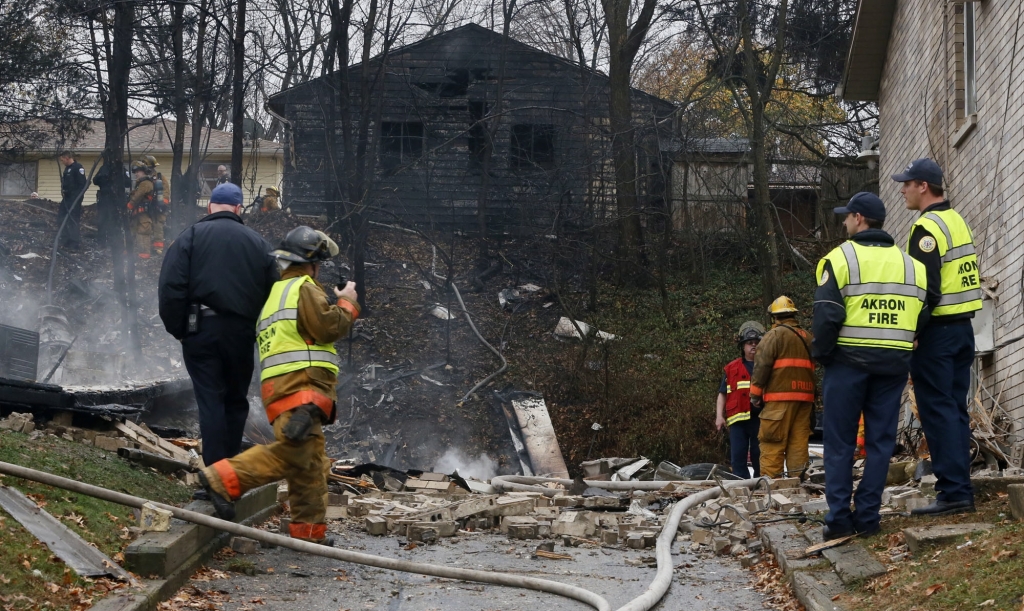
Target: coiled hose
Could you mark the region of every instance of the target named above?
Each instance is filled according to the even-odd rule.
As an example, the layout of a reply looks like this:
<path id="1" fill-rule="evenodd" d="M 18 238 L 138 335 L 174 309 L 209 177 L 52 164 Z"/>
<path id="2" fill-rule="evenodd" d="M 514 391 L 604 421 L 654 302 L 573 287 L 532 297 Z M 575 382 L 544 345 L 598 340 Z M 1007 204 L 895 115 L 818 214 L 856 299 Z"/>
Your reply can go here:
<path id="1" fill-rule="evenodd" d="M 540 591 L 580 601 L 599 611 L 611 611 L 611 605 L 601 596 L 583 588 L 544 579 L 480 570 L 466 569 L 400 560 L 329 547 L 272 533 L 169 505 L 153 502 L 155 506 L 171 512 L 176 518 L 218 530 L 306 553 L 351 563 L 404 572 Z M 667 522 L 658 538 L 656 551 L 658 567 L 655 579 L 643 594 L 621 607 L 617 611 L 647 611 L 657 604 L 669 589 L 672 579 L 671 546 L 682 515 L 693 506 L 721 495 L 721 488 L 715 487 L 687 497 L 673 506 Z M 148 500 L 9 463 L 0 462 L 0 473 L 44 484 L 127 506 L 141 508 Z M 624 485 L 620 489 L 649 490 L 648 485 L 658 483 L 662 489 L 666 482 L 590 482 L 592 484 L 613 484 Z M 738 480 L 725 483 L 724 487 L 751 487 L 759 480 Z M 530 480 L 567 482 L 571 484 L 571 480 L 556 480 L 552 478 L 524 478 Z"/>

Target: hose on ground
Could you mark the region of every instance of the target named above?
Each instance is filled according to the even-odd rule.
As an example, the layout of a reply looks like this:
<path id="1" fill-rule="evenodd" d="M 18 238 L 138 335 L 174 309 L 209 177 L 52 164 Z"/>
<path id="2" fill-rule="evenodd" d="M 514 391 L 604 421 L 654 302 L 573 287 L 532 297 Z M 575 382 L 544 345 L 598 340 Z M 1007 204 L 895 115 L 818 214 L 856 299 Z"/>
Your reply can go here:
<path id="1" fill-rule="evenodd" d="M 325 546 L 272 533 L 169 505 L 153 502 L 155 506 L 170 511 L 176 518 L 236 535 L 314 555 L 379 568 L 439 577 L 541 591 L 580 601 L 600 611 L 611 611 L 610 605 L 603 597 L 582 588 L 549 580 L 480 570 L 465 569 L 399 560 Z M 33 481 L 127 506 L 141 508 L 148 500 L 43 472 L 0 461 L 0 473 Z"/>
<path id="2" fill-rule="evenodd" d="M 490 480 L 492 486 L 502 492 L 532 492 L 544 494 L 545 496 L 552 497 L 565 491 L 561 489 L 550 488 L 539 484 L 554 483 L 567 488 L 574 484 L 574 480 L 569 479 L 527 476 L 508 475 L 495 477 Z M 666 485 L 680 482 L 658 481 L 607 481 L 583 480 L 587 486 L 612 491 L 658 491 L 664 489 Z M 702 481 L 689 483 L 708 483 Z"/>

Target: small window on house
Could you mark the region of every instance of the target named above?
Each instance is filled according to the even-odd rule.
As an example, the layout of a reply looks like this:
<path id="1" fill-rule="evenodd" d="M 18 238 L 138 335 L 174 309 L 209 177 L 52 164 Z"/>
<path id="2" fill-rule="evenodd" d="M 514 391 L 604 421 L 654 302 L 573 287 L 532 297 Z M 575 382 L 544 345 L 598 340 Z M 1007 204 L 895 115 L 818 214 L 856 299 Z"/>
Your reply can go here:
<path id="1" fill-rule="evenodd" d="M 200 165 L 198 181 L 199 183 L 199 199 L 209 199 L 213 189 L 218 185 L 219 177 L 218 167 L 223 165 L 230 171 L 230 161 L 222 162 L 205 162 Z"/>
<path id="2" fill-rule="evenodd" d="M 421 157 L 423 152 L 424 127 L 422 122 L 381 122 L 380 149 L 380 159 L 382 167 L 387 170 L 395 169 L 402 165 L 406 165 Z"/>
<path id="3" fill-rule="evenodd" d="M 37 161 L 22 163 L 0 163 L 0 196 L 28 196 L 37 190 Z"/>
<path id="4" fill-rule="evenodd" d="M 516 169 L 525 169 L 534 168 L 549 169 L 554 166 L 555 158 L 555 126 L 548 124 L 519 124 L 512 126 L 510 141 L 510 165 Z"/>
<path id="5" fill-rule="evenodd" d="M 975 7 L 974 2 L 964 2 L 964 41 L 963 52 L 964 74 L 964 108 L 966 117 L 977 113 L 977 101 L 976 74 L 977 58 Z"/>

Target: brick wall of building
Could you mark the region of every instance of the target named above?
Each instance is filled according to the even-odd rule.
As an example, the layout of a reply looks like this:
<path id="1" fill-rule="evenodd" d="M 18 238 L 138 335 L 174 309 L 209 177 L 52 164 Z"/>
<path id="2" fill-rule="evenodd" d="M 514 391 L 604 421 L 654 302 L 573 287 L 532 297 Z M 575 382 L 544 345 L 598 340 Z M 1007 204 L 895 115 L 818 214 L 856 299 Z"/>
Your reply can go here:
<path id="1" fill-rule="evenodd" d="M 977 30 L 977 126 L 957 143 L 953 141 L 963 117 L 962 61 L 962 3 L 939 3 L 932 0 L 900 0 L 897 5 L 880 95 L 880 193 L 888 208 L 887 228 L 903 245 L 915 215 L 904 208 L 898 184 L 886 179 L 917 157 L 930 156 L 941 164 L 945 173 L 947 194 L 954 207 L 963 214 L 975 233 L 982 276 L 997 283 L 994 328 L 996 343 L 1024 335 L 1024 237 L 1024 206 L 1020 205 L 1024 189 L 1024 47 L 1024 36 L 1016 37 L 1022 10 L 1019 0 L 991 0 L 975 3 Z M 1023 421 L 1015 428 L 1024 430 L 1024 340 L 1000 350 L 982 360 L 985 387 L 995 396 L 1002 392 L 1001 405 Z"/>

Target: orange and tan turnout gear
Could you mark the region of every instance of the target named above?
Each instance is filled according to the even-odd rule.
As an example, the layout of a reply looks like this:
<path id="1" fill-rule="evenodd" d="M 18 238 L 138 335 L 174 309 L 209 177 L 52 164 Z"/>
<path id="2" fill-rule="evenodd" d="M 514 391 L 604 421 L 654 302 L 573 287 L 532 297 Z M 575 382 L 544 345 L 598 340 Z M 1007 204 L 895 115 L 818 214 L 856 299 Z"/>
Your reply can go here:
<path id="1" fill-rule="evenodd" d="M 151 210 L 155 194 L 154 180 L 147 175 L 138 180 L 136 185 L 130 194 L 127 206 L 130 216 L 130 228 L 138 257 L 142 259 L 149 259 L 153 240 L 154 224 Z"/>
<path id="2" fill-rule="evenodd" d="M 791 473 L 803 469 L 808 462 L 808 441 L 810 434 L 810 421 L 815 394 L 814 364 L 810 357 L 811 333 L 801 328 L 795 317 L 779 317 L 758 345 L 750 391 L 751 397 L 758 397 L 765 404 L 760 416 L 759 440 L 761 452 L 760 467 L 762 475 L 774 478 L 782 475 L 784 462 Z"/>
<path id="3" fill-rule="evenodd" d="M 206 468 L 204 474 L 215 492 L 233 501 L 254 487 L 282 479 L 288 482 L 291 516 L 290 533 L 292 537 L 314 541 L 324 540 L 326 533 L 327 472 L 329 468 L 322 428 L 323 422 L 333 422 L 337 366 L 330 359 L 334 356 L 333 343 L 346 335 L 359 314 L 358 305 L 342 298 L 333 304 L 326 298 L 324 288 L 306 273 L 307 267 L 294 265 L 283 272 L 264 308 L 258 327 L 261 363 L 261 392 L 268 419 L 274 426 L 275 441 L 267 445 L 258 445 L 232 458 L 220 461 Z M 286 436 L 285 428 L 291 420 L 301 414 L 299 408 L 317 414 L 307 437 L 297 441 Z M 305 346 L 303 350 L 289 349 L 296 341 Z M 286 341 L 277 341 L 283 335 Z"/>

